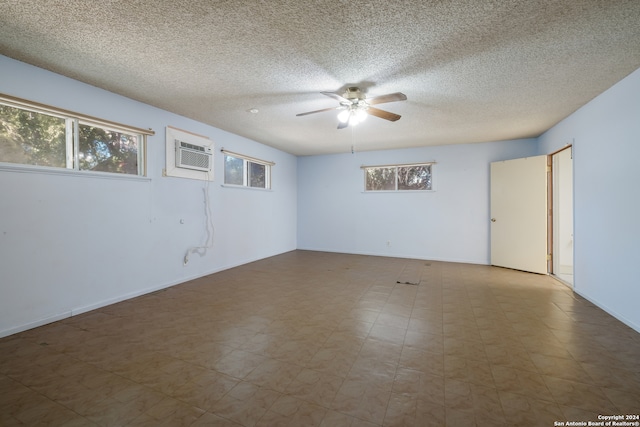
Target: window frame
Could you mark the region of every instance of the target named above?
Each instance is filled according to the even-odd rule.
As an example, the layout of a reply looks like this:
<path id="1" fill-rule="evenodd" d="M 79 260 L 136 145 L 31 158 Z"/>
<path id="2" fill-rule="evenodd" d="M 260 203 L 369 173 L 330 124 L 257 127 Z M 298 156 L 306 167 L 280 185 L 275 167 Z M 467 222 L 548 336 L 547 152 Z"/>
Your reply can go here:
<path id="1" fill-rule="evenodd" d="M 394 164 L 374 165 L 362 165 L 363 174 L 364 193 L 411 193 L 431 192 L 435 191 L 433 179 L 434 174 L 433 172 L 436 161 L 428 161 L 428 162 Z M 419 166 L 428 166 L 431 180 L 431 184 L 428 188 L 422 189 L 398 189 L 398 169 L 405 167 L 417 167 Z M 394 189 L 383 190 L 367 189 L 367 169 L 394 169 Z"/>
<path id="2" fill-rule="evenodd" d="M 37 165 L 26 163 L 3 162 L 0 158 L 0 168 L 7 170 L 17 170 L 25 172 L 41 172 L 67 174 L 85 174 L 93 176 L 101 175 L 119 178 L 147 178 L 146 154 L 147 142 L 147 136 L 156 134 L 152 129 L 144 129 L 118 123 L 71 111 L 23 99 L 0 93 L 0 104 L 21 110 L 60 118 L 65 121 L 65 167 Z M 87 126 L 96 127 L 107 131 L 118 132 L 137 137 L 137 174 L 104 171 L 95 171 L 87 169 L 81 169 L 79 159 L 80 152 L 79 131 L 80 126 Z"/>
<path id="3" fill-rule="evenodd" d="M 245 155 L 223 149 L 219 150 L 223 153 L 223 187 L 241 188 L 272 191 L 272 168 L 275 164 L 273 161 L 268 161 Z M 227 157 L 242 160 L 243 164 L 242 172 L 243 184 L 226 183 L 227 161 Z M 265 170 L 265 187 L 251 186 L 251 172 L 250 164 L 263 166 Z"/>

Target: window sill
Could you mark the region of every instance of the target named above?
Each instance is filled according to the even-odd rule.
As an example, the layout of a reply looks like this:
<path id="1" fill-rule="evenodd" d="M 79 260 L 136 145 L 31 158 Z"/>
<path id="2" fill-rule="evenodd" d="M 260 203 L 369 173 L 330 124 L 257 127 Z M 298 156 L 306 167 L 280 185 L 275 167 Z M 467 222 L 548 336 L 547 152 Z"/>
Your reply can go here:
<path id="1" fill-rule="evenodd" d="M 273 190 L 269 188 L 263 188 L 253 187 L 238 185 L 225 184 L 221 184 L 221 187 L 226 188 L 257 191 L 268 192 L 272 192 Z"/>
<path id="2" fill-rule="evenodd" d="M 437 191 L 433 189 L 431 190 L 379 190 L 363 191 L 360 193 L 367 194 L 375 194 L 382 193 L 386 194 L 393 193 L 411 193 L 416 194 L 429 193 L 433 193 Z"/>
<path id="3" fill-rule="evenodd" d="M 107 179 L 116 180 L 145 181 L 144 182 L 151 181 L 151 178 L 144 176 L 103 172 L 89 171 L 81 171 L 63 168 L 40 166 L 24 165 L 20 164 L 4 163 L 0 162 L 0 172 L 7 172 L 26 173 L 39 174 L 54 175 L 71 176 L 87 178 Z"/>

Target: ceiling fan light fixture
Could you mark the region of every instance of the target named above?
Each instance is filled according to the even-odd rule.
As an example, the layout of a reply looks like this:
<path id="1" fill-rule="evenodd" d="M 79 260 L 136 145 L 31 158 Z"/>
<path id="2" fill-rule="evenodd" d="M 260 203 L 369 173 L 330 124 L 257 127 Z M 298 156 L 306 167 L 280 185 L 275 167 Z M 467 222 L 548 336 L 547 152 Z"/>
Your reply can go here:
<path id="1" fill-rule="evenodd" d="M 358 122 L 362 122 L 366 120 L 367 116 L 366 109 L 360 108 L 355 111 L 355 114 L 356 118 L 357 116 Z"/>
<path id="2" fill-rule="evenodd" d="M 361 121 L 357 113 L 352 113 L 349 118 L 348 124 L 350 125 L 348 126 L 355 126 L 362 122 Z"/>
<path id="3" fill-rule="evenodd" d="M 338 114 L 338 120 L 342 123 L 346 123 L 349 121 L 351 114 L 350 110 L 344 110 Z"/>

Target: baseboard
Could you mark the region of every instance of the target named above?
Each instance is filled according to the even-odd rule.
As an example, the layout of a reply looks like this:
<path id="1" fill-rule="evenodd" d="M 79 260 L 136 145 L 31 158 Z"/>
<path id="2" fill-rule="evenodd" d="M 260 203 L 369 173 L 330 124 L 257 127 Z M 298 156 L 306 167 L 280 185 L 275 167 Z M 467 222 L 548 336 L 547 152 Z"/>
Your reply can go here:
<path id="1" fill-rule="evenodd" d="M 640 325 L 632 321 L 621 315 L 615 311 L 604 305 L 594 300 L 588 296 L 582 293 L 577 289 L 574 288 L 574 292 L 576 293 L 593 304 L 621 322 L 633 329 L 640 334 Z"/>
<path id="2" fill-rule="evenodd" d="M 250 258 L 242 260 L 236 263 L 222 266 L 202 273 L 189 276 L 173 281 L 154 286 L 133 292 L 86 305 L 73 308 L 69 310 L 31 322 L 27 323 L 0 331 L 0 338 L 19 333 L 61 320 L 105 307 L 120 302 L 161 290 L 184 283 L 219 272 L 275 256 L 292 251 L 293 250 L 285 250 L 285 251 L 263 257 Z"/>
<path id="3" fill-rule="evenodd" d="M 223 266 L 205 272 L 162 284 L 106 300 L 86 306 L 76 308 L 71 311 L 71 315 L 74 316 L 127 300 L 155 292 L 175 286 L 213 274 L 253 262 L 279 255 L 282 253 L 277 253 L 277 254 L 264 257 L 260 257 L 253 259 L 246 259 L 236 263 Z M 290 251 L 285 251 L 285 253 Z"/>
<path id="4" fill-rule="evenodd" d="M 411 254 L 395 254 L 372 252 L 349 251 L 326 248 L 309 248 L 299 247 L 298 250 L 302 250 L 318 252 L 341 253 L 352 255 L 372 256 L 405 259 L 426 260 L 433 261 L 480 265 L 489 265 L 489 262 L 482 262 L 475 260 L 452 258 L 426 257 L 418 256 Z"/>
<path id="5" fill-rule="evenodd" d="M 72 316 L 72 311 L 67 311 L 62 313 L 61 313 L 40 319 L 36 321 L 10 328 L 0 331 L 0 338 L 1 338 L 29 330 L 32 329 L 67 318 Z"/>

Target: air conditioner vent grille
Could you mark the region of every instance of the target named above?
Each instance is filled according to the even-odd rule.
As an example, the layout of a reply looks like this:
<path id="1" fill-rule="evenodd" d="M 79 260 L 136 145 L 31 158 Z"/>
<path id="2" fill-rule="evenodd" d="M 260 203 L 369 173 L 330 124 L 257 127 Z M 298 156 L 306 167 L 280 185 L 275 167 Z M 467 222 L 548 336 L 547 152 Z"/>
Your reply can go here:
<path id="1" fill-rule="evenodd" d="M 176 147 L 176 167 L 204 171 L 211 171 L 212 155 L 212 151 L 210 147 L 192 144 L 175 139 Z"/>
<path id="2" fill-rule="evenodd" d="M 203 146 L 192 144 L 182 141 L 177 140 L 177 141 L 180 145 L 181 148 L 185 148 L 198 151 L 205 152 L 205 147 Z"/>

